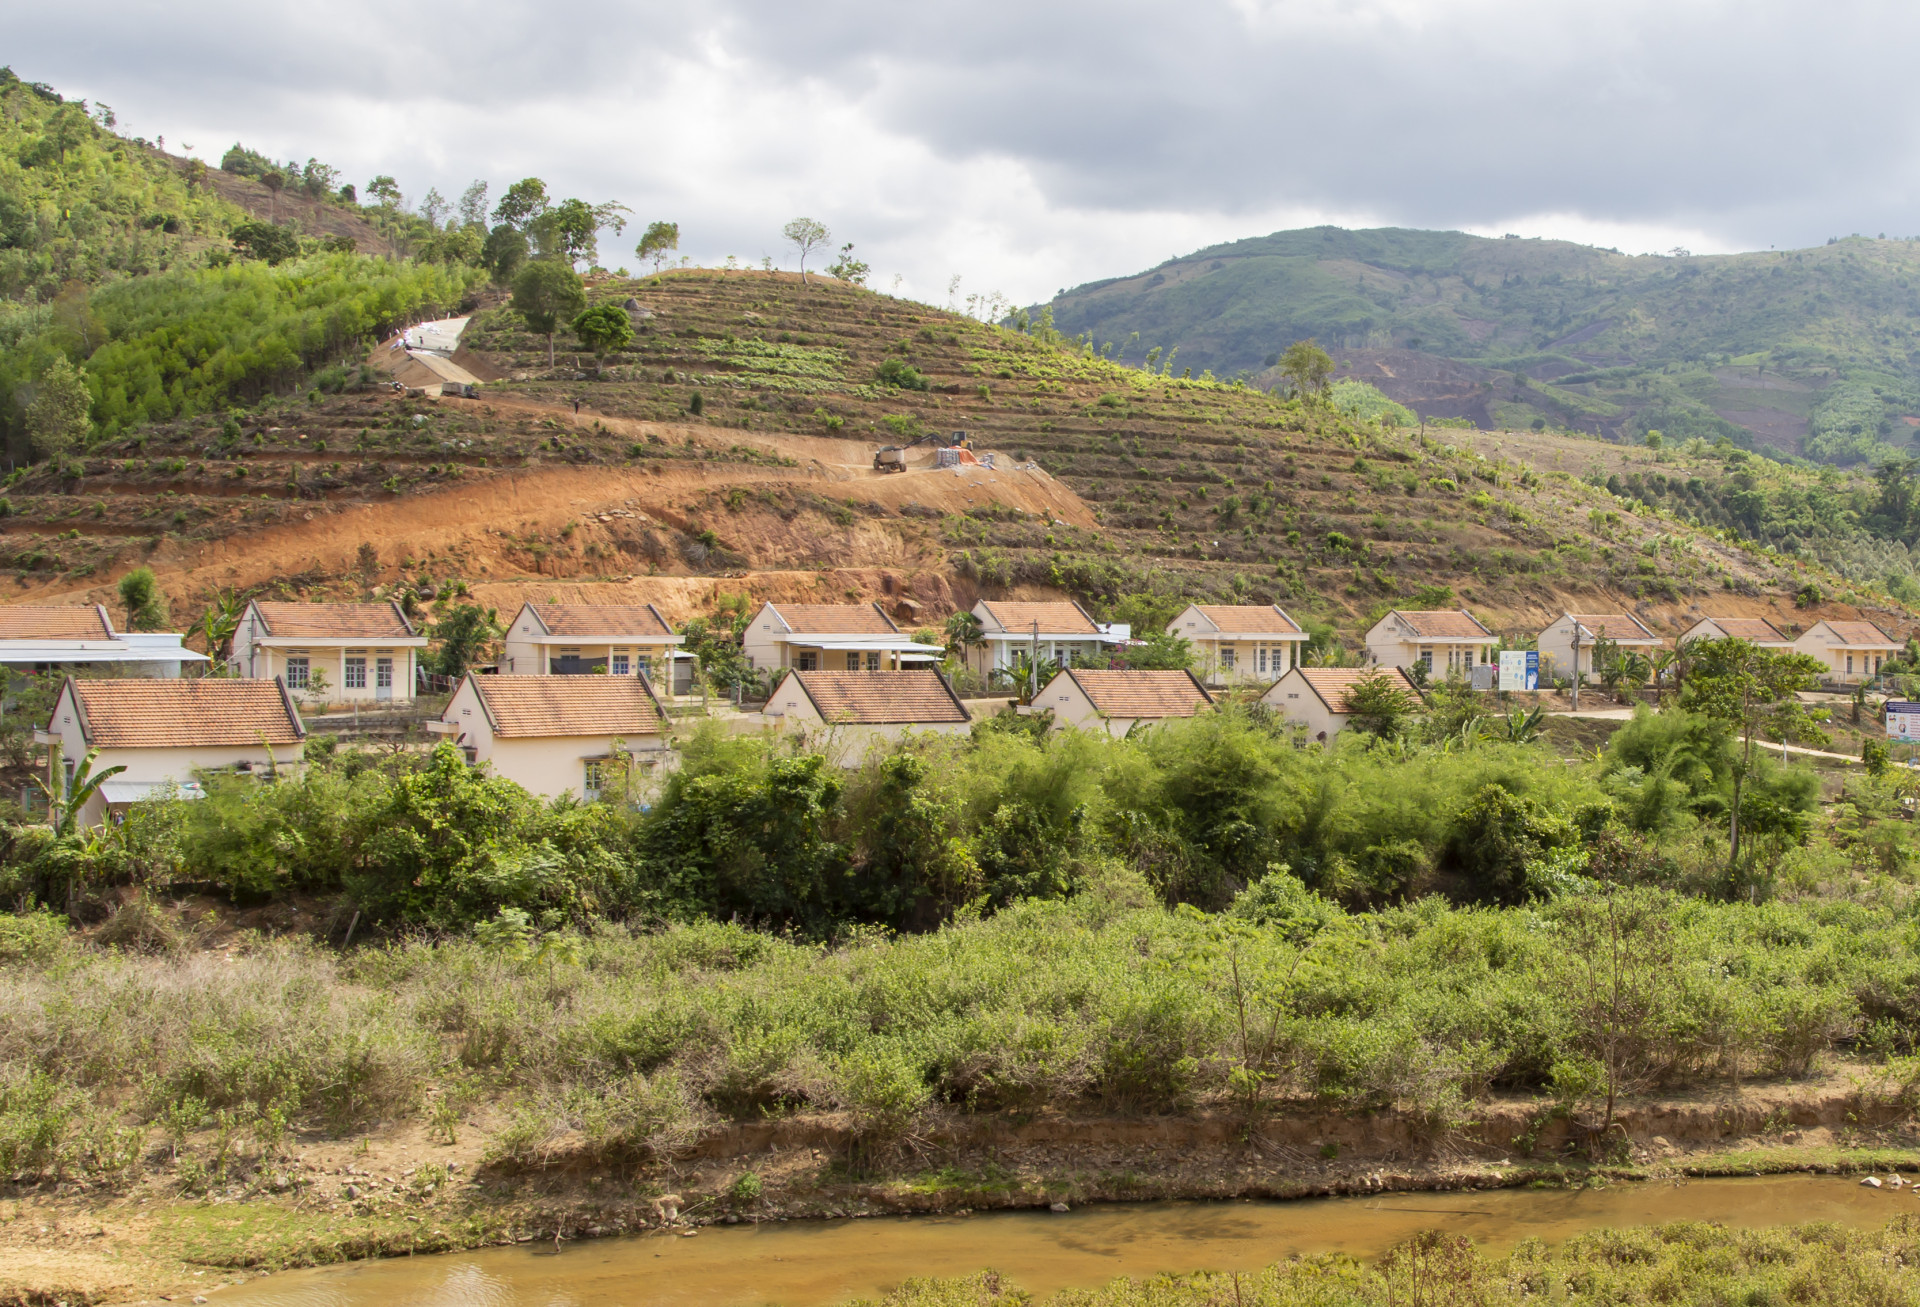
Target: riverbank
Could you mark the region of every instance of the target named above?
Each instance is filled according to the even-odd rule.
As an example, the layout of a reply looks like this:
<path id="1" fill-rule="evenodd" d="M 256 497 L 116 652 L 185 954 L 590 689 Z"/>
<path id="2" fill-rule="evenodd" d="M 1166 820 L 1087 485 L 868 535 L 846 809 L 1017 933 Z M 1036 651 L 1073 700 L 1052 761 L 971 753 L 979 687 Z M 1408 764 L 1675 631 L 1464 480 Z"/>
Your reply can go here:
<path id="1" fill-rule="evenodd" d="M 1890 1092 L 1881 1068 L 1844 1065 L 1815 1081 L 1726 1086 L 1627 1105 L 1612 1156 L 1593 1160 L 1593 1141 L 1539 1099 L 1491 1099 L 1469 1126 L 1437 1132 L 1411 1114 L 1205 1111 L 1174 1117 L 1101 1117 L 1051 1113 L 934 1119 L 878 1150 L 836 1113 L 724 1126 L 675 1163 L 621 1168 L 557 1150 L 549 1167 L 512 1170 L 488 1162 L 494 1133 L 510 1123 L 481 1114 L 452 1141 L 417 1124 L 334 1139 L 290 1140 L 284 1151 L 200 1196 L 183 1193 L 180 1168 L 161 1165 L 129 1187 L 74 1183 L 18 1188 L 0 1204 L 0 1304 L 89 1304 L 205 1298 L 224 1286 L 295 1267 L 513 1243 L 560 1242 L 666 1227 L 688 1233 L 716 1223 L 838 1219 L 1173 1199 L 1290 1198 L 1395 1191 L 1570 1187 L 1793 1172 L 1920 1174 L 1920 1144 L 1907 1102 Z M 1920 1205 L 1890 1192 L 1889 1219 Z M 219 1141 L 192 1139 L 202 1152 Z"/>

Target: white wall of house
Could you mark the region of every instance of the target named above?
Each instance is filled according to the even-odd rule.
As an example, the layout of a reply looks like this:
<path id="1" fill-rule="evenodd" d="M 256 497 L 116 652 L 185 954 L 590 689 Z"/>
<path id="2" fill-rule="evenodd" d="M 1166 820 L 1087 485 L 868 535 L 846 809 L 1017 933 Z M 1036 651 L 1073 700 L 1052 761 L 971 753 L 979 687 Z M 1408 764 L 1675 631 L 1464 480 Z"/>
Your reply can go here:
<path id="1" fill-rule="evenodd" d="M 1540 633 L 1535 644 L 1540 657 L 1542 675 L 1565 676 L 1570 678 L 1574 675 L 1573 624 L 1570 618 L 1564 617 Z M 1584 679 L 1595 672 L 1593 657 L 1596 644 L 1593 632 L 1589 629 L 1582 631 L 1578 659 L 1579 665 L 1578 674 Z M 1619 639 L 1613 642 L 1623 651 L 1632 650 L 1649 657 L 1663 647 L 1664 642 L 1637 637 L 1629 639 Z"/>
<path id="2" fill-rule="evenodd" d="M 1827 678 L 1845 684 L 1856 684 L 1877 674 L 1882 666 L 1899 652 L 1899 646 L 1890 643 L 1884 647 L 1846 646 L 1824 621 L 1816 624 L 1794 642 L 1795 651 L 1820 659 L 1828 667 Z"/>
<path id="3" fill-rule="evenodd" d="M 387 645 L 347 645 L 343 642 L 280 643 L 277 639 L 272 643 L 256 641 L 243 652 L 236 643 L 233 662 L 247 679 L 265 679 L 282 676 L 295 699 L 313 702 L 312 672 L 324 671 L 328 688 L 323 702 L 335 704 L 409 703 L 414 698 L 416 648 Z"/>
<path id="4" fill-rule="evenodd" d="M 659 735 L 623 735 L 601 734 L 574 736 L 506 737 L 495 734 L 470 680 L 463 682 L 440 719 L 457 727 L 456 739 L 476 765 L 489 765 L 492 772 L 545 799 L 567 794 L 583 799 L 593 797 L 588 793 L 589 762 L 613 757 L 617 744 L 634 759 L 633 783 L 637 795 L 645 795 L 663 776 L 677 756 Z"/>
<path id="5" fill-rule="evenodd" d="M 1367 643 L 1369 659 L 1378 666 L 1408 668 L 1425 661 L 1433 678 L 1442 679 L 1453 673 L 1464 674 L 1478 663 L 1491 661 L 1491 654 L 1495 641 L 1461 642 L 1444 640 L 1422 641 L 1405 641 L 1388 637 L 1376 638 L 1370 634 Z"/>
<path id="6" fill-rule="evenodd" d="M 113 779 L 117 781 L 181 785 L 194 780 L 200 771 L 233 770 L 245 762 L 263 776 L 270 767 L 277 767 L 283 774 L 301 764 L 301 745 L 292 743 L 275 750 L 263 745 L 244 746 L 100 748 L 91 771 L 94 776 L 115 765 L 128 769 Z M 58 739 L 64 781 L 86 756 L 87 746 L 70 695 L 63 691 L 51 714 L 50 733 Z M 108 804 L 98 791 L 81 810 L 81 821 L 95 826 L 105 819 Z"/>
<path id="7" fill-rule="evenodd" d="M 551 675 L 554 659 L 577 657 L 587 664 L 604 666 L 608 675 L 632 675 L 645 670 L 655 685 L 663 685 L 677 641 L 666 640 L 646 641 L 631 639 L 619 642 L 565 642 L 556 637 L 544 636 L 533 638 L 521 635 L 517 630 L 504 640 L 500 671 L 510 674 Z"/>
<path id="8" fill-rule="evenodd" d="M 1291 670 L 1271 687 L 1262 697 L 1262 701 L 1280 713 L 1287 722 L 1303 725 L 1310 738 L 1331 742 L 1348 724 L 1348 714 L 1333 712 L 1297 668 Z"/>

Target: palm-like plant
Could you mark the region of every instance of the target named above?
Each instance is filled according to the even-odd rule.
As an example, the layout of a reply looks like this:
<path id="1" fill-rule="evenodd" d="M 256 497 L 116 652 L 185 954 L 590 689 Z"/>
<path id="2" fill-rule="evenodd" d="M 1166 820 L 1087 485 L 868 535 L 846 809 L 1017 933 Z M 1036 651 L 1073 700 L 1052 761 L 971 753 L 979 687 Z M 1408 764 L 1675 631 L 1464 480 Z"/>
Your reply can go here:
<path id="1" fill-rule="evenodd" d="M 1538 740 L 1543 733 L 1546 719 L 1546 709 L 1542 706 L 1535 706 L 1529 710 L 1517 708 L 1510 710 L 1504 717 L 1499 719 L 1495 737 L 1508 742 L 1526 744 Z"/>
<path id="2" fill-rule="evenodd" d="M 199 625 L 209 656 L 216 665 L 224 664 L 231 654 L 232 641 L 247 603 L 232 589 L 217 592 L 202 616 Z"/>
<path id="3" fill-rule="evenodd" d="M 56 837 L 65 837 L 77 832 L 81 812 L 103 783 L 126 770 L 125 765 L 116 765 L 95 773 L 93 769 L 98 750 L 90 750 L 76 768 L 73 777 L 64 787 L 64 793 L 45 780 L 36 777 L 35 781 L 47 798 L 50 824 Z M 50 757 L 50 770 L 55 777 L 59 776 L 61 762 L 59 746 L 55 744 Z"/>
<path id="4" fill-rule="evenodd" d="M 970 611 L 962 610 L 954 613 L 945 620 L 944 631 L 950 649 L 957 649 L 963 652 L 967 649 L 980 646 L 985 643 L 983 626 L 979 617 Z"/>

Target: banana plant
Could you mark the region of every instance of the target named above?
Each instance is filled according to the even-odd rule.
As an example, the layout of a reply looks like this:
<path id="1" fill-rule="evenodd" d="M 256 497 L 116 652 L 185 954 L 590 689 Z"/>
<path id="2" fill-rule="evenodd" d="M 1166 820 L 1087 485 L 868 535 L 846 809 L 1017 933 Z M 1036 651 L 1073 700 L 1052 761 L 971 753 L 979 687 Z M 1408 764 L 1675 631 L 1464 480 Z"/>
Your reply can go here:
<path id="1" fill-rule="evenodd" d="M 70 836 L 78 831 L 80 814 L 104 782 L 127 770 L 125 765 L 116 765 L 95 773 L 93 769 L 98 750 L 89 750 L 64 788 L 64 793 L 37 776 L 35 780 L 47 798 L 49 821 L 56 837 Z M 50 755 L 50 771 L 57 778 L 60 772 L 61 760 L 59 746 L 55 744 Z"/>

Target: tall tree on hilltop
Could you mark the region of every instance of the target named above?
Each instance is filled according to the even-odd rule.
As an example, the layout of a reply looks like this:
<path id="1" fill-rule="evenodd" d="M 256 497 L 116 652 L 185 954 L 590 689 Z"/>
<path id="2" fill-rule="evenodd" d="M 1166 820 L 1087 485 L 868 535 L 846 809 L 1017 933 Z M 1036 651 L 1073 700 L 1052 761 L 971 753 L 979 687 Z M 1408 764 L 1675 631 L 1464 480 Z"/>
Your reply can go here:
<path id="1" fill-rule="evenodd" d="M 583 282 L 570 266 L 558 259 L 540 258 L 528 262 L 514 279 L 511 307 L 527 321 L 529 328 L 547 338 L 549 368 L 554 364 L 553 336 L 560 321 L 571 321 L 586 309 L 586 301 Z"/>
<path id="2" fill-rule="evenodd" d="M 831 234 L 826 226 L 810 218 L 801 217 L 791 220 L 783 229 L 783 238 L 797 249 L 799 260 L 799 268 L 804 285 L 808 284 L 806 269 L 807 258 L 815 250 L 826 246 L 831 241 Z"/>
<path id="3" fill-rule="evenodd" d="M 525 178 L 509 187 L 494 211 L 494 221 L 522 231 L 547 212 L 550 206 L 544 182 L 537 178 Z"/>
<path id="4" fill-rule="evenodd" d="M 669 252 L 677 249 L 679 244 L 679 230 L 676 222 L 656 221 L 649 224 L 636 248 L 636 253 L 641 260 L 652 260 L 657 274 Z"/>
<path id="5" fill-rule="evenodd" d="M 1317 344 L 1316 340 L 1311 338 L 1293 343 L 1281 357 L 1279 368 L 1295 395 L 1309 399 L 1318 399 L 1325 396 L 1330 387 L 1334 363 L 1329 354 Z"/>

